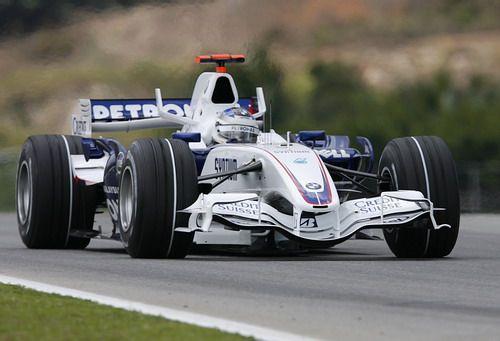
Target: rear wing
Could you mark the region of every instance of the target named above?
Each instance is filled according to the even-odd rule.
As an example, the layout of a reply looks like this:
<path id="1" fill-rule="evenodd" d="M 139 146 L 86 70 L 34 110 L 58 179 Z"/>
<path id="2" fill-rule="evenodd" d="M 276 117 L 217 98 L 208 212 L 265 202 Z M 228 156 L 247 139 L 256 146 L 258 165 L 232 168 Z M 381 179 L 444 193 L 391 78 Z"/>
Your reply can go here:
<path id="1" fill-rule="evenodd" d="M 172 120 L 168 120 L 161 116 L 158 110 L 157 99 L 80 99 L 78 104 L 77 113 L 72 115 L 72 134 L 87 137 L 91 137 L 92 132 L 127 131 L 140 129 L 161 128 L 182 128 L 182 119 L 192 119 L 193 115 L 190 106 L 191 99 L 160 99 L 162 102 L 163 112 L 173 115 Z M 258 111 L 256 98 L 248 97 L 246 98 L 240 98 L 238 102 L 240 106 L 246 108 L 252 113 L 257 113 Z M 175 121 L 176 116 L 181 119 Z"/>

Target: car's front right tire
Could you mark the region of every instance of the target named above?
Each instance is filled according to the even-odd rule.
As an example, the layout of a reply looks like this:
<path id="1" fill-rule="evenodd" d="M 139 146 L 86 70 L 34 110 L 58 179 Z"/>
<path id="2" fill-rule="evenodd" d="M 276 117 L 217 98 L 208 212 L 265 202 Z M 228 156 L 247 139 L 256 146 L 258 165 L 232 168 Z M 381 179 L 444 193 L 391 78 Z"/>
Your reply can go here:
<path id="1" fill-rule="evenodd" d="M 418 190 L 427 198 L 431 200 L 437 209 L 434 213 L 437 224 L 449 224 L 451 228 L 443 227 L 438 230 L 434 229 L 430 219 L 414 222 L 414 226 L 384 230 L 384 236 L 389 247 L 396 256 L 405 258 L 436 257 L 443 257 L 449 254 L 454 248 L 458 235 L 460 220 L 460 209 L 459 190 L 455 163 L 449 148 L 441 138 L 434 136 L 420 136 L 399 138 L 391 140 L 384 149 L 380 160 L 378 174 L 389 180 L 380 184 L 380 190 Z"/>

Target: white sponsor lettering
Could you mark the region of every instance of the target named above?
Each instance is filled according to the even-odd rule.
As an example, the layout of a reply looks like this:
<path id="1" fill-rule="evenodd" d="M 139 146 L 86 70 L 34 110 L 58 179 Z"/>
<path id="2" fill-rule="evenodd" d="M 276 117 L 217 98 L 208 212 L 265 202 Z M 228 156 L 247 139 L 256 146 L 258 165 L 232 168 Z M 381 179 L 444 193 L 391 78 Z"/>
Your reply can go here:
<path id="1" fill-rule="evenodd" d="M 111 118 L 114 119 L 122 119 L 124 118 L 123 111 L 123 106 L 121 105 L 112 105 L 110 106 Z"/>
<path id="2" fill-rule="evenodd" d="M 350 157 L 349 153 L 345 152 L 347 151 L 343 149 L 324 149 L 318 151 L 319 155 L 326 158 L 348 158 Z"/>
<path id="3" fill-rule="evenodd" d="M 104 119 L 106 119 L 110 117 L 110 113 L 107 107 L 100 105 L 96 105 L 92 107 L 93 118 L 97 120 Z"/>
<path id="4" fill-rule="evenodd" d="M 157 117 L 159 116 L 158 111 L 156 106 L 151 104 L 147 104 L 143 105 L 143 116 L 147 118 L 148 117 Z"/>
<path id="5" fill-rule="evenodd" d="M 177 105 L 173 104 L 168 104 L 163 107 L 163 111 L 176 115 L 180 116 L 184 116 L 184 112 L 182 108 Z"/>
<path id="6" fill-rule="evenodd" d="M 141 111 L 141 105 L 134 104 L 130 104 L 125 106 L 125 110 L 129 112 L 131 118 L 139 118 L 139 111 Z"/>
<path id="7" fill-rule="evenodd" d="M 125 105 L 117 104 L 109 105 L 109 108 L 103 105 L 92 105 L 92 117 L 96 120 L 106 120 L 110 119 L 114 120 L 118 120 L 126 118 L 146 118 L 159 117 L 158 108 L 153 104 L 146 104 L 142 105 L 138 104 L 129 104 Z M 163 111 L 173 115 L 181 116 L 181 117 L 185 116 L 183 109 L 179 106 L 175 104 L 168 104 L 163 107 Z"/>
<path id="8" fill-rule="evenodd" d="M 359 212 L 364 214 L 378 212 L 382 210 L 386 210 L 399 208 L 403 207 L 399 199 L 387 197 L 383 197 L 383 202 L 381 198 L 368 199 L 356 202 L 355 205 L 359 210 Z"/>
<path id="9" fill-rule="evenodd" d="M 259 209 L 259 205 L 255 202 L 243 201 L 245 202 L 240 202 L 224 204 L 217 204 L 214 208 L 217 213 L 224 214 L 238 214 L 255 217 L 257 220 Z"/>

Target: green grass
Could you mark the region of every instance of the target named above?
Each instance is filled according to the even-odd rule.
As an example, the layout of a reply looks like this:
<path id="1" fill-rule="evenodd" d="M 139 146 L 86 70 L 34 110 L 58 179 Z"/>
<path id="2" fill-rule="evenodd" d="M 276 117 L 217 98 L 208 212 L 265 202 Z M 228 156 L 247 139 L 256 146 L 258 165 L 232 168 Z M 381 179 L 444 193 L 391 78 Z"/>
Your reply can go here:
<path id="1" fill-rule="evenodd" d="M 167 320 L 159 317 L 149 316 L 97 304 L 87 301 L 50 294 L 42 293 L 16 286 L 0 284 L 0 341 L 15 340 L 253 340 L 234 334 L 224 333 L 214 329 L 203 328 Z"/>

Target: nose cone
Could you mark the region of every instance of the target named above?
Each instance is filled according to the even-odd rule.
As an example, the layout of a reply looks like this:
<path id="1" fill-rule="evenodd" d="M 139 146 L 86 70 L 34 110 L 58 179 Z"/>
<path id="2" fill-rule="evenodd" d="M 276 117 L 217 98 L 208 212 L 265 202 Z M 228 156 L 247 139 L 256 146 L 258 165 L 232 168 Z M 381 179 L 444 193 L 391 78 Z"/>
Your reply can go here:
<path id="1" fill-rule="evenodd" d="M 277 147 L 273 150 L 273 154 L 284 172 L 283 176 L 288 177 L 293 185 L 288 189 L 293 193 L 297 193 L 290 199 L 294 200 L 294 204 L 302 210 L 327 209 L 338 203 L 338 198 L 334 184 L 326 168 L 318 155 L 312 150 L 305 146 L 295 144 L 291 147 Z"/>

